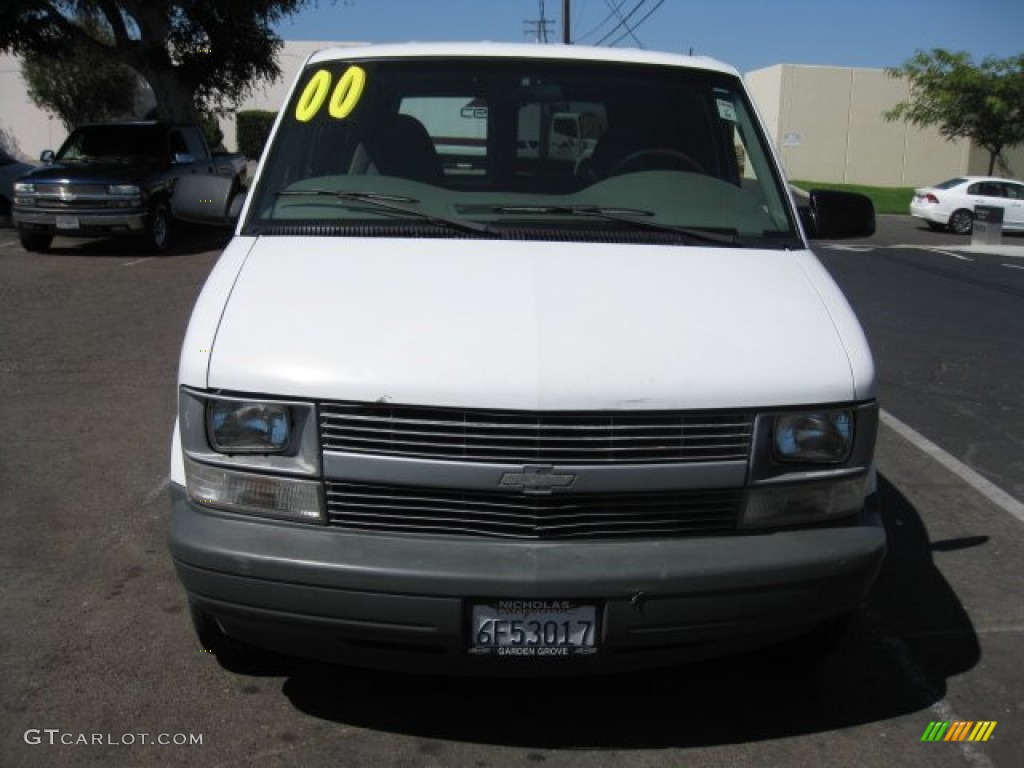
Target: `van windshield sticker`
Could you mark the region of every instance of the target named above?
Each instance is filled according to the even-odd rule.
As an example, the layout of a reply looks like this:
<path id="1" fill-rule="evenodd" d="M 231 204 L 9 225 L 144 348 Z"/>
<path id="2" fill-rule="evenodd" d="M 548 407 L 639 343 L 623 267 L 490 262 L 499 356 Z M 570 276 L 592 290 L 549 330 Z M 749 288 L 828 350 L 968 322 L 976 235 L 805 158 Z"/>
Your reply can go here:
<path id="1" fill-rule="evenodd" d="M 735 107 L 732 102 L 720 98 L 716 99 L 717 103 L 718 111 L 720 118 L 732 122 L 737 122 L 737 117 Z"/>
<path id="2" fill-rule="evenodd" d="M 358 104 L 364 90 L 366 79 L 365 70 L 358 66 L 349 66 L 339 78 L 333 90 L 328 109 L 330 116 L 335 119 L 346 119 Z M 331 89 L 332 76 L 330 71 L 321 68 L 312 76 L 302 92 L 295 109 L 295 119 L 301 122 L 308 122 L 318 114 L 323 106 Z"/>

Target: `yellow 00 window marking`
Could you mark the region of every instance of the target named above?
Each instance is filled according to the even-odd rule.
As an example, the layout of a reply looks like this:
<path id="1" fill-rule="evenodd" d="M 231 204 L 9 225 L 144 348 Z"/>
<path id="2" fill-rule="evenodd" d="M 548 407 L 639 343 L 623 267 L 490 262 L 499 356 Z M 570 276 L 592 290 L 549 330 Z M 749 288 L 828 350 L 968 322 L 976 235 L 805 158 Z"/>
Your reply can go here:
<path id="1" fill-rule="evenodd" d="M 362 95 L 366 80 L 365 70 L 357 66 L 350 66 L 340 77 L 333 91 L 329 106 L 329 115 L 336 119 L 343 119 L 349 116 L 357 105 Z M 331 84 L 332 76 L 328 70 L 321 69 L 315 73 L 304 88 L 296 106 L 295 113 L 296 119 L 302 122 L 308 122 L 318 114 L 326 100 Z"/>
<path id="2" fill-rule="evenodd" d="M 302 122 L 307 122 L 315 116 L 325 101 L 330 87 L 331 75 L 328 70 L 318 70 L 307 84 L 300 97 L 296 107 L 295 114 L 296 119 Z"/>
<path id="3" fill-rule="evenodd" d="M 329 107 L 329 114 L 335 119 L 344 119 L 351 113 L 358 103 L 364 89 L 366 78 L 366 73 L 361 67 L 351 66 L 344 73 L 339 80 L 334 90 Z"/>

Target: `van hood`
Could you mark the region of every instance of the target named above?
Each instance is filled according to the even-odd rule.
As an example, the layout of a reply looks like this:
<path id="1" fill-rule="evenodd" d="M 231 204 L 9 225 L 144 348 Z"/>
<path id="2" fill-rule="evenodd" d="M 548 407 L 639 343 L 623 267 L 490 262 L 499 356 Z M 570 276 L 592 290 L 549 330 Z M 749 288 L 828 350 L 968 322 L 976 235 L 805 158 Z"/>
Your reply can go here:
<path id="1" fill-rule="evenodd" d="M 215 389 L 300 398 L 529 410 L 673 409 L 757 407 L 850 401 L 873 395 L 873 372 L 867 347 L 847 303 L 810 252 L 697 247 L 462 240 L 263 237 L 256 240 L 239 271 L 210 350 L 207 386 Z"/>

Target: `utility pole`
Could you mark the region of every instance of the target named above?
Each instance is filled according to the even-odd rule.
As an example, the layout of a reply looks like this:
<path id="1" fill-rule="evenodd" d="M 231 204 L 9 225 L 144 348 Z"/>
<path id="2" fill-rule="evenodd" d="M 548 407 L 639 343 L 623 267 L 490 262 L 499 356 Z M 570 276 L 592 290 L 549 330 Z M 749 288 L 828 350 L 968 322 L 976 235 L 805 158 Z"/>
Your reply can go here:
<path id="1" fill-rule="evenodd" d="M 571 44 L 570 23 L 570 0 L 563 0 L 562 5 L 562 42 L 567 45 Z"/>
<path id="2" fill-rule="evenodd" d="M 535 42 L 540 43 L 548 43 L 548 29 L 554 22 L 546 18 L 545 0 L 539 0 L 539 12 L 540 18 L 535 20 L 525 20 L 524 22 L 527 26 L 527 31 L 529 33 L 532 25 L 533 30 L 532 35 L 535 36 Z"/>

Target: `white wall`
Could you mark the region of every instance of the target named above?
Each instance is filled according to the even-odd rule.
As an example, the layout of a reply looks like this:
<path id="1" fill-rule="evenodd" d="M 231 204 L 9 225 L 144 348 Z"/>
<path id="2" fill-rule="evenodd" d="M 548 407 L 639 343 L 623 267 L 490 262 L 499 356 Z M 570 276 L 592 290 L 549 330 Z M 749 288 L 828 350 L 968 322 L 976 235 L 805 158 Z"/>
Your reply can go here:
<path id="1" fill-rule="evenodd" d="M 60 120 L 40 110 L 28 97 L 27 86 L 22 78 L 20 61 L 10 54 L 0 54 L 0 141 L 7 150 L 20 159 L 30 162 L 36 161 L 43 150 L 57 148 L 63 141 L 67 134 Z"/>

